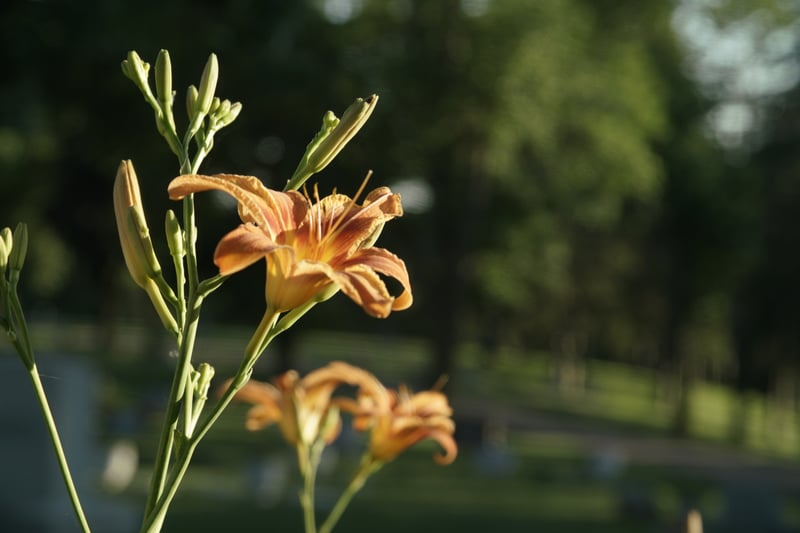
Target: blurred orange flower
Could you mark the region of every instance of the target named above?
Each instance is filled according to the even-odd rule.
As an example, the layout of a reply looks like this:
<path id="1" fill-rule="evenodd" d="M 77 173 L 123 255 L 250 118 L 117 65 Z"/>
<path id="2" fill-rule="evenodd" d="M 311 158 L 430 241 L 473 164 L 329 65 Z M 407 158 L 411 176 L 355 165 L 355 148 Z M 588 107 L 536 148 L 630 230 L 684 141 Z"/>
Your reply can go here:
<path id="1" fill-rule="evenodd" d="M 256 177 L 222 174 L 213 176 L 185 175 L 175 178 L 169 185 L 170 199 L 177 200 L 191 193 L 214 189 L 226 192 L 238 200 L 238 211 L 243 224 L 223 237 L 217 247 L 214 260 L 223 275 L 235 273 L 263 258 L 267 260 L 266 296 L 268 305 L 273 311 L 282 312 L 298 307 L 311 300 L 332 285 L 336 286 L 372 316 L 384 318 L 393 310 L 407 309 L 412 303 L 412 294 L 407 270 L 403 261 L 388 250 L 372 247 L 386 221 L 402 215 L 401 198 L 385 187 L 375 189 L 367 195 L 362 205 L 343 194 L 333 194 L 313 202 L 307 196 L 295 191 L 281 192 L 268 189 Z M 378 273 L 395 278 L 403 286 L 403 292 L 397 297 L 392 296 Z"/>
<path id="2" fill-rule="evenodd" d="M 278 424 L 285 439 L 294 446 L 300 443 L 309 445 L 321 438 L 330 443 L 338 436 L 342 424 L 337 409 L 332 409 L 331 396 L 337 388 L 343 385 L 357 386 L 377 402 L 388 404 L 389 396 L 383 387 L 371 373 L 342 362 L 332 362 L 326 366 L 311 372 L 301 379 L 295 371 L 286 372 L 277 378 L 274 385 L 251 380 L 235 394 L 234 399 L 254 404 L 248 413 L 245 425 L 250 431 L 260 430 L 274 423 Z M 223 386 L 225 390 L 229 382 Z"/>
<path id="3" fill-rule="evenodd" d="M 413 394 L 405 387 L 400 387 L 399 391 L 389 391 L 389 403 L 384 402 L 379 396 L 371 395 L 369 391 L 361 390 L 357 400 L 341 399 L 337 400 L 337 406 L 355 415 L 353 424 L 357 430 L 364 431 L 371 429 L 370 440 L 370 453 L 374 459 L 385 462 L 393 459 L 399 454 L 420 441 L 427 439 L 435 440 L 444 449 L 444 454 L 437 454 L 434 458 L 440 464 L 450 464 L 455 460 L 457 453 L 457 446 L 453 436 L 455 425 L 452 419 L 452 410 L 445 395 L 437 391 L 425 391 Z"/>

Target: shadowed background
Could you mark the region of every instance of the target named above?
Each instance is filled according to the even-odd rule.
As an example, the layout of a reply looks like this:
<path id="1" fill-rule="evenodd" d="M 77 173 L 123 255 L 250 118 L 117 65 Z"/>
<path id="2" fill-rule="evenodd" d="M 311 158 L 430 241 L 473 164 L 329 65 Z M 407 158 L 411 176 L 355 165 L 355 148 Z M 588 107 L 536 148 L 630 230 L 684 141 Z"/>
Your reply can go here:
<path id="1" fill-rule="evenodd" d="M 474 531 L 675 531 L 685 509 L 698 506 L 712 528 L 749 527 L 736 513 L 786 529 L 800 525 L 797 495 L 800 252 L 798 122 L 798 9 L 787 3 L 751 0 L 659 2 L 588 0 L 533 2 L 518 0 L 334 0 L 274 2 L 239 0 L 226 3 L 6 2 L 0 9 L 3 68 L 0 115 L 0 227 L 27 221 L 33 241 L 20 290 L 41 349 L 86 363 L 96 387 L 87 402 L 95 411 L 93 446 L 133 441 L 146 468 L 171 371 L 169 348 L 143 293 L 127 277 L 116 237 L 111 200 L 111 182 L 120 159 L 134 160 L 153 236 L 161 251 L 167 183 L 178 170 L 145 102 L 118 66 L 131 49 L 152 63 L 162 47 L 171 53 L 180 122 L 186 85 L 196 84 L 209 52 L 219 55 L 221 79 L 217 94 L 245 106 L 236 123 L 222 131 L 202 171 L 253 174 L 275 189 L 283 187 L 328 108 L 339 114 L 357 97 L 379 93 L 379 105 L 364 129 L 323 173 L 314 177 L 321 191 L 353 194 L 370 169 L 372 186 L 387 185 L 403 195 L 406 215 L 386 227 L 378 244 L 405 258 L 414 286 L 415 306 L 386 320 L 373 320 L 342 296 L 317 308 L 274 347 L 258 368 L 262 380 L 290 365 L 306 371 L 335 357 L 365 365 L 389 383 L 404 380 L 421 389 L 448 375 L 463 454 L 452 468 L 434 467 L 427 448 L 386 469 L 345 517 L 342 530 L 443 527 Z M 232 511 L 265 530 L 274 511 L 288 528 L 300 526 L 291 480 L 277 497 L 268 492 L 294 473 L 274 434 L 244 434 L 240 410 L 213 432 L 166 529 L 177 532 L 225 527 Z M 263 264 L 232 277 L 205 307 L 198 357 L 230 372 L 263 311 Z M 237 221 L 235 207 L 219 195 L 198 196 L 201 274 L 211 276 L 214 245 Z M 138 504 L 146 469 L 115 497 Z M 351 461 L 344 444 L 330 473 Z"/>

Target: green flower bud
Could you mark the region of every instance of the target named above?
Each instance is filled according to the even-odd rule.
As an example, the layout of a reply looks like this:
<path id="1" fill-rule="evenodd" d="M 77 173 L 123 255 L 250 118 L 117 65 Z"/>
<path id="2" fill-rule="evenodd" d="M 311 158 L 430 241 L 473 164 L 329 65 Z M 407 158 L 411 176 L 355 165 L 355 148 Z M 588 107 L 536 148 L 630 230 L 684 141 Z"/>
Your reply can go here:
<path id="1" fill-rule="evenodd" d="M 5 227 L 0 233 L 0 267 L 4 268 L 8 263 L 8 256 L 11 252 L 11 248 L 14 243 L 14 237 L 9 227 Z"/>
<path id="2" fill-rule="evenodd" d="M 0 234 L 0 277 L 4 274 L 8 263 L 8 259 L 12 248 L 13 240 L 11 229 L 9 227 L 5 227 Z"/>
<path id="3" fill-rule="evenodd" d="M 317 173 L 324 169 L 365 124 L 377 104 L 378 96 L 373 94 L 366 99 L 359 98 L 347 108 L 340 120 L 329 110 L 324 116 L 321 129 L 308 145 L 303 158 L 283 190 L 297 190 L 312 174 Z"/>
<path id="4" fill-rule="evenodd" d="M 190 85 L 187 90 L 186 99 L 186 106 L 187 114 L 190 118 L 194 116 L 195 110 L 197 105 L 198 95 L 198 90 L 194 85 Z"/>
<path id="5" fill-rule="evenodd" d="M 212 102 L 208 112 L 210 114 L 214 114 L 219 108 L 221 104 L 221 101 L 219 97 L 213 97 Z"/>
<path id="6" fill-rule="evenodd" d="M 197 371 L 198 377 L 195 387 L 196 396 L 198 400 L 203 400 L 207 399 L 207 394 L 212 380 L 215 374 L 215 370 L 209 363 L 201 363 Z"/>
<path id="7" fill-rule="evenodd" d="M 378 96 L 373 95 L 366 99 L 358 98 L 344 113 L 332 131 L 324 137 L 308 157 L 308 167 L 313 173 L 317 173 L 327 166 L 330 162 L 356 134 L 366 122 L 377 104 Z"/>
<path id="8" fill-rule="evenodd" d="M 183 233 L 176 215 L 173 210 L 167 210 L 165 223 L 166 233 L 166 237 L 171 256 L 179 258 L 185 256 L 184 242 Z"/>
<path id="9" fill-rule="evenodd" d="M 155 65 L 155 70 L 156 92 L 159 100 L 164 108 L 171 107 L 174 95 L 172 87 L 172 70 L 170 57 L 168 51 L 162 49 L 159 53 Z"/>
<path id="10" fill-rule="evenodd" d="M 211 382 L 215 372 L 213 367 L 207 363 L 202 363 L 197 370 L 192 370 L 189 380 L 189 386 L 191 387 L 188 391 L 185 399 L 188 412 L 185 429 L 185 434 L 188 438 L 193 434 L 198 420 L 206 403 Z"/>
<path id="11" fill-rule="evenodd" d="M 150 65 L 142 60 L 136 51 L 129 51 L 128 54 L 127 59 L 122 61 L 122 69 L 124 74 L 138 85 L 141 87 L 149 85 L 148 84 L 149 71 Z"/>
<path id="12" fill-rule="evenodd" d="M 218 124 L 220 128 L 228 125 L 234 121 L 238 116 L 242 109 L 242 103 L 237 102 L 230 105 L 230 109 L 223 115 L 219 115 Z"/>
<path id="13" fill-rule="evenodd" d="M 198 90 L 198 97 L 195 109 L 196 113 L 206 114 L 210 111 L 218 80 L 219 70 L 218 61 L 216 55 L 212 53 L 209 57 L 203 72 Z"/>
<path id="14" fill-rule="evenodd" d="M 340 123 L 340 119 L 331 111 L 327 111 L 323 116 L 321 129 L 314 140 L 317 141 L 313 146 L 312 152 L 318 148 L 318 144 L 322 142 L 336 127 Z"/>
<path id="15" fill-rule="evenodd" d="M 22 270 L 27 253 L 28 245 L 28 230 L 27 225 L 23 223 L 19 223 L 14 230 L 12 240 L 13 245 L 10 250 L 8 260 L 8 267 L 12 273 L 18 273 Z"/>
<path id="16" fill-rule="evenodd" d="M 228 114 L 230 110 L 231 106 L 231 102 L 226 99 L 220 102 L 220 104 L 215 111 L 216 117 L 222 117 Z"/>

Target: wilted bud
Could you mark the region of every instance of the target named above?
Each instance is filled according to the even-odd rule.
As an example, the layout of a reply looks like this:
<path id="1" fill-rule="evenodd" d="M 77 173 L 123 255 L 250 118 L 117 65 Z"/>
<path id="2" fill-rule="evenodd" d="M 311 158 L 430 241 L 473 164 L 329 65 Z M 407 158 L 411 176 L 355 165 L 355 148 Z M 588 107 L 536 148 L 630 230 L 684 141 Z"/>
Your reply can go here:
<path id="1" fill-rule="evenodd" d="M 198 89 L 198 97 L 195 109 L 195 113 L 209 114 L 216 89 L 219 71 L 218 61 L 216 55 L 212 53 L 209 57 L 201 77 L 200 85 Z"/>
<path id="2" fill-rule="evenodd" d="M 297 190 L 309 176 L 323 170 L 354 136 L 366 122 L 372 113 L 378 101 L 378 96 L 374 94 L 365 99 L 359 98 L 347 108 L 340 120 L 330 110 L 324 115 L 321 129 L 309 144 L 302 160 L 291 179 L 286 185 L 285 190 Z"/>
<path id="3" fill-rule="evenodd" d="M 8 268 L 12 273 L 16 272 L 18 274 L 22 270 L 27 253 L 28 245 L 28 232 L 27 225 L 23 223 L 19 223 L 14 230 L 12 240 L 13 245 L 11 247 L 8 258 Z"/>
<path id="4" fill-rule="evenodd" d="M 159 101 L 166 106 L 171 106 L 173 100 L 172 77 L 172 70 L 170 57 L 168 51 L 162 49 L 159 53 L 155 65 L 155 72 L 156 90 Z"/>

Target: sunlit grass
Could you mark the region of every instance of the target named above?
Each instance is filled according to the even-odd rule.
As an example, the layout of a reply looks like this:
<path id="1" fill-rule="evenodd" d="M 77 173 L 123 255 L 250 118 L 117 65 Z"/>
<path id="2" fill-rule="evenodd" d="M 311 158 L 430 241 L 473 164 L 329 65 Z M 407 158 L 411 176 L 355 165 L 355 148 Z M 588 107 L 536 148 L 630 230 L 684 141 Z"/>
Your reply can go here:
<path id="1" fill-rule="evenodd" d="M 677 523 L 688 501 L 700 507 L 711 523 L 725 515 L 724 485 L 706 474 L 680 468 L 614 462 L 613 449 L 557 431 L 528 428 L 540 415 L 570 427 L 593 428 L 608 434 L 622 433 L 649 437 L 669 438 L 675 410 L 658 374 L 651 369 L 605 361 L 588 360 L 577 383 L 566 386 L 555 379 L 557 362 L 547 353 L 524 353 L 504 348 L 488 363 L 475 346 L 464 346 L 450 388 L 460 429 L 473 422 L 478 432 L 460 441 L 460 456 L 454 464 L 443 468 L 432 463 L 433 446 L 422 446 L 402 456 L 373 477 L 342 520 L 340 531 L 491 531 L 636 532 Z M 228 531 L 235 522 L 237 530 L 300 531 L 300 512 L 297 502 L 298 483 L 292 454 L 275 431 L 252 433 L 243 430 L 245 406 L 234 403 L 200 446 L 168 523 L 167 531 Z M 691 384 L 687 437 L 768 456 L 795 460 L 800 449 L 797 412 L 759 394 L 740 395 L 725 385 L 700 381 Z M 417 388 L 424 387 L 430 348 L 423 340 L 306 330 L 296 341 L 296 365 L 303 373 L 336 358 L 369 368 L 387 383 L 408 382 Z M 115 406 L 142 397 L 141 386 L 167 388 L 167 382 L 156 385 L 146 373 L 131 371 L 135 357 L 127 353 L 122 357 L 102 354 L 102 366 L 109 375 L 104 390 Z M 198 359 L 215 364 L 219 380 L 233 372 L 248 331 L 219 328 L 198 339 Z M 323 506 L 332 502 L 358 458 L 352 442 L 329 454 L 330 468 L 320 479 L 319 501 Z M 144 467 L 123 497 L 138 502 L 143 498 L 159 426 L 158 413 L 151 413 L 137 437 Z M 800 509 L 788 493 L 781 493 L 780 509 L 789 524 L 800 524 Z M 59 339 L 73 339 L 89 353 L 87 328 L 81 327 Z M 126 347 L 149 345 L 128 327 L 125 336 L 136 340 Z M 54 343 L 59 337 L 56 327 L 46 330 Z M 264 365 L 257 367 L 260 379 L 266 378 Z"/>

